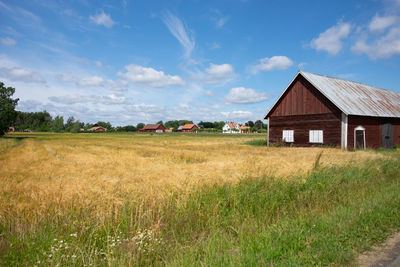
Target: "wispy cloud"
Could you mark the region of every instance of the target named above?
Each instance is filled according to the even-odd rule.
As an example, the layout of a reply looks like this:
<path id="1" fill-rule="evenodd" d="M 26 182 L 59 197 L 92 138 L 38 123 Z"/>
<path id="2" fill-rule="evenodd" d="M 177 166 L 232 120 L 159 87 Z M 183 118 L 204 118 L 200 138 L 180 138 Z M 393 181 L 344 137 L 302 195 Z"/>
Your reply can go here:
<path id="1" fill-rule="evenodd" d="M 224 27 L 224 25 L 228 22 L 229 18 L 229 16 L 224 16 L 221 12 L 220 10 L 216 9 L 211 9 L 211 14 L 212 12 L 211 19 L 215 24 L 216 28 L 220 29 Z"/>
<path id="2" fill-rule="evenodd" d="M 4 45 L 11 46 L 13 46 L 17 44 L 16 40 L 13 39 L 8 37 L 4 37 L 6 38 L 0 38 L 0 42 Z"/>
<path id="3" fill-rule="evenodd" d="M 110 15 L 103 12 L 102 10 L 102 12 L 92 16 L 92 15 L 89 17 L 91 21 L 98 25 L 102 25 L 106 27 L 107 28 L 111 28 L 115 23 L 112 19 Z"/>
<path id="4" fill-rule="evenodd" d="M 0 77 L 13 81 L 17 82 L 34 83 L 46 83 L 46 82 L 43 77 L 36 73 L 32 70 L 30 69 L 17 67 L 11 68 L 0 67 Z"/>
<path id="5" fill-rule="evenodd" d="M 185 51 L 186 52 L 184 54 L 186 58 L 190 58 L 193 51 L 195 47 L 195 41 L 193 37 L 187 31 L 184 25 L 181 20 L 170 12 L 166 11 L 163 16 L 162 18 L 164 23 L 167 27 L 171 33 L 180 43 L 183 47 Z"/>

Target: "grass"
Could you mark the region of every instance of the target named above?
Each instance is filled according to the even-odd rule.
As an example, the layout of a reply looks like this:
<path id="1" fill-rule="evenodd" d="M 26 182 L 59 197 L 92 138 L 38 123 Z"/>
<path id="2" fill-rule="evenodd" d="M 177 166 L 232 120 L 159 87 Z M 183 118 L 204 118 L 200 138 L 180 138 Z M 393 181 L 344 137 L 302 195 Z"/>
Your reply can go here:
<path id="1" fill-rule="evenodd" d="M 385 239 L 389 234 L 400 229 L 400 188 L 399 153 L 347 152 L 336 149 L 307 148 L 272 148 L 241 145 L 257 136 L 228 137 L 191 135 L 167 136 L 131 135 L 29 134 L 28 138 L 0 153 L 0 265 L 47 265 L 80 266 L 163 265 L 176 266 L 243 265 L 304 266 L 315 265 L 349 265 L 358 253 Z"/>

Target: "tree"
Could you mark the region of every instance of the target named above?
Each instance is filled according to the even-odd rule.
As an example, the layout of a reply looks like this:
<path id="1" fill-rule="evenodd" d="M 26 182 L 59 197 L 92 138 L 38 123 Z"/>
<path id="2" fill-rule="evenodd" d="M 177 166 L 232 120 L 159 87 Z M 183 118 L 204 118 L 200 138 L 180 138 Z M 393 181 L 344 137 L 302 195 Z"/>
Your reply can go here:
<path id="1" fill-rule="evenodd" d="M 0 136 L 4 135 L 8 130 L 11 125 L 14 121 L 16 117 L 17 113 L 16 114 L 15 108 L 19 100 L 18 98 L 14 99 L 11 98 L 12 96 L 15 92 L 15 88 L 10 87 L 6 87 L 5 88 L 4 83 L 0 82 Z"/>
<path id="2" fill-rule="evenodd" d="M 260 130 L 264 128 L 264 125 L 262 121 L 261 120 L 257 120 L 254 124 L 254 127 L 258 130 Z"/>
<path id="3" fill-rule="evenodd" d="M 62 116 L 56 116 L 53 121 L 52 126 L 52 131 L 57 132 L 62 132 L 64 129 L 64 120 Z"/>
<path id="4" fill-rule="evenodd" d="M 245 123 L 245 125 L 250 127 L 254 127 L 254 122 L 252 121 L 247 121 L 249 122 Z"/>
<path id="5" fill-rule="evenodd" d="M 143 123 L 138 123 L 136 127 L 137 129 L 141 129 L 146 125 Z"/>

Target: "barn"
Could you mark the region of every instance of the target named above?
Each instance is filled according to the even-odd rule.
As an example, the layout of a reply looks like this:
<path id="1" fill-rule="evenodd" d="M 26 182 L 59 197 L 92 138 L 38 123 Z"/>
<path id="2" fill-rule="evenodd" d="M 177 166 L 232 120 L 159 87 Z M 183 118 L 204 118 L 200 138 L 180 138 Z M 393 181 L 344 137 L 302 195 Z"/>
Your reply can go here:
<path id="1" fill-rule="evenodd" d="M 165 132 L 166 128 L 161 124 L 148 124 L 143 127 L 143 128 L 138 130 L 138 132 L 154 132 L 158 133 Z"/>
<path id="2" fill-rule="evenodd" d="M 265 116 L 268 121 L 268 144 L 278 143 L 282 142 L 296 146 L 309 146 L 322 145 L 340 147 L 344 149 L 382 148 L 392 148 L 400 143 L 400 93 L 382 89 L 352 81 L 300 71 L 294 78 Z"/>
<path id="3" fill-rule="evenodd" d="M 178 131 L 185 132 L 192 132 L 197 129 L 198 129 L 198 126 L 194 124 L 186 124 L 182 126 L 182 128 Z"/>

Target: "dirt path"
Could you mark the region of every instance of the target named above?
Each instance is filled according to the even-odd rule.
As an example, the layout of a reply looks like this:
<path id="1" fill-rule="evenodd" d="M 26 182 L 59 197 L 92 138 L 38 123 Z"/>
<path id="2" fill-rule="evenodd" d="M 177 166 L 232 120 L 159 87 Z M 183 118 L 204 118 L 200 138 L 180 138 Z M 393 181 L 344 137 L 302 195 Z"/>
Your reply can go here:
<path id="1" fill-rule="evenodd" d="M 398 233 L 393 235 L 383 244 L 379 246 L 373 247 L 371 251 L 361 254 L 356 261 L 356 266 L 367 267 L 400 267 L 400 233 Z"/>

